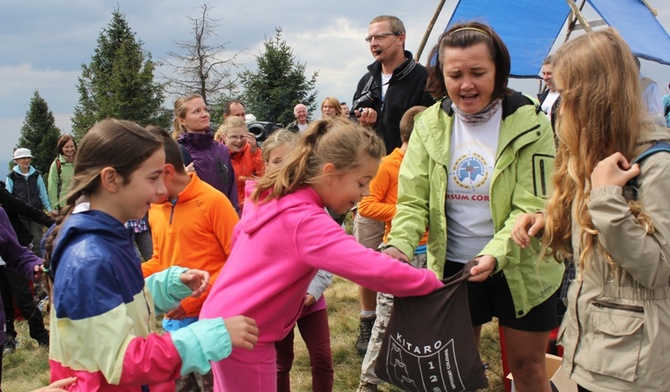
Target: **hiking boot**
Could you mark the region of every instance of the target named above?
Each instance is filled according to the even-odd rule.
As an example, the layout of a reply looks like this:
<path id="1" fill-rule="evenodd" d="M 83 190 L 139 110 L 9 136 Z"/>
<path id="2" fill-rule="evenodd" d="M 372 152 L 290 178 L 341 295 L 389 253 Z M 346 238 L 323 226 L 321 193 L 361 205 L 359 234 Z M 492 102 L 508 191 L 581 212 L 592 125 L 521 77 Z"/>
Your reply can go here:
<path id="1" fill-rule="evenodd" d="M 356 342 L 355 346 L 357 351 L 360 356 L 364 356 L 367 350 L 368 345 L 371 335 L 376 316 L 370 316 L 372 317 L 361 318 L 359 326 L 359 335 Z"/>
<path id="2" fill-rule="evenodd" d="M 6 340 L 3 344 L 3 355 L 8 355 L 15 352 L 18 345 L 18 341 L 14 338 L 8 336 Z"/>
<path id="3" fill-rule="evenodd" d="M 361 381 L 356 392 L 378 392 L 378 388 L 376 384 L 369 383 L 367 382 Z"/>

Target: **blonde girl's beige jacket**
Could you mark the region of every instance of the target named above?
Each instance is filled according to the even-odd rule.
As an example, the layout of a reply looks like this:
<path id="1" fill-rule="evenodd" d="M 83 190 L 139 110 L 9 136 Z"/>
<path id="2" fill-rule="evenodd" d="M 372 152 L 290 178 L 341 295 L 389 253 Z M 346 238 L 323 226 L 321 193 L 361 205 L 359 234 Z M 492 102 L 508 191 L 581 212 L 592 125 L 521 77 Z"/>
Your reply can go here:
<path id="1" fill-rule="evenodd" d="M 568 309 L 559 332 L 559 343 L 564 346 L 563 370 L 578 384 L 591 391 L 670 391 L 670 153 L 660 151 L 643 161 L 638 179 L 638 199 L 652 219 L 656 232 L 647 235 L 636 218 L 631 215 L 628 205 L 622 194 L 622 188 L 614 186 L 603 187 L 592 191 L 589 209 L 594 224 L 599 233 L 598 240 L 621 268 L 618 278 L 608 266 L 601 252 L 593 252 L 590 257 L 588 270 L 571 285 L 568 296 Z M 658 140 L 670 141 L 670 130 L 665 129 L 646 136 L 641 147 L 642 151 Z M 573 254 L 580 255 L 579 230 L 573 217 Z"/>

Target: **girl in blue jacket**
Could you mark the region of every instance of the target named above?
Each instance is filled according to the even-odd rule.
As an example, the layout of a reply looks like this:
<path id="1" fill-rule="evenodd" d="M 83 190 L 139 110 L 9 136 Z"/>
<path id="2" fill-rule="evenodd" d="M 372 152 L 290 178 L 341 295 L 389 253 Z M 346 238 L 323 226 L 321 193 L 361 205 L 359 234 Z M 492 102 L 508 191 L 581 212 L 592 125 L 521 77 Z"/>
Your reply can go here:
<path id="1" fill-rule="evenodd" d="M 258 331 L 253 320 L 242 316 L 208 319 L 163 335 L 155 334 L 155 311 L 172 310 L 187 294 L 198 296 L 206 289 L 209 277 L 207 272 L 177 267 L 173 267 L 143 280 L 139 256 L 134 247 L 131 234 L 122 224 L 130 219 L 139 219 L 147 213 L 150 204 L 167 193 L 162 178 L 165 160 L 162 142 L 143 128 L 132 122 L 110 119 L 96 124 L 83 138 L 75 163 L 74 175 L 61 220 L 48 236 L 46 246 L 46 265 L 53 279 L 50 358 L 51 381 L 76 375 L 76 384 L 69 389 L 75 391 L 174 391 L 174 379 L 191 372 L 206 373 L 210 368 L 210 361 L 218 361 L 228 356 L 234 347 L 254 348 Z"/>

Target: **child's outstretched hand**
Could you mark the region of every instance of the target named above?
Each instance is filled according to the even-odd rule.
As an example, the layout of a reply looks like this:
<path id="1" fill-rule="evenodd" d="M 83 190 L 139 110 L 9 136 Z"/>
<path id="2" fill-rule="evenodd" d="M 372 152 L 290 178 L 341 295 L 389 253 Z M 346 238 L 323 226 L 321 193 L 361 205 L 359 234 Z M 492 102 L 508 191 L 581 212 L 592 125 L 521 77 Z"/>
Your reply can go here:
<path id="1" fill-rule="evenodd" d="M 66 390 L 61 388 L 72 384 L 78 379 L 75 377 L 70 377 L 56 381 L 55 381 L 48 386 L 37 389 L 32 392 L 66 392 Z"/>
<path id="2" fill-rule="evenodd" d="M 402 252 L 396 248 L 394 247 L 388 247 L 381 252 L 396 259 L 408 263 L 410 262 L 410 259 Z"/>
<path id="3" fill-rule="evenodd" d="M 191 295 L 193 297 L 198 297 L 205 292 L 208 286 L 210 276 L 208 272 L 200 270 L 194 269 L 189 269 L 180 275 L 181 282 L 188 286 L 193 292 Z"/>
<path id="4" fill-rule="evenodd" d="M 195 167 L 195 163 L 193 162 L 192 162 L 187 166 L 185 166 L 186 173 L 195 173 L 196 171 Z"/>
<path id="5" fill-rule="evenodd" d="M 522 248 L 527 247 L 530 243 L 530 238 L 535 236 L 543 230 L 545 225 L 545 216 L 541 213 L 523 213 L 517 217 L 514 227 L 513 227 L 511 236 L 514 242 Z"/>
<path id="6" fill-rule="evenodd" d="M 230 339 L 233 347 L 245 348 L 252 351 L 258 339 L 258 329 L 255 320 L 244 316 L 235 316 L 230 318 L 225 319 L 224 322 L 230 336 Z"/>
<path id="7" fill-rule="evenodd" d="M 312 294 L 308 293 L 307 293 L 304 300 L 304 306 L 307 307 L 313 305 L 316 301 L 315 297 Z"/>
<path id="8" fill-rule="evenodd" d="M 180 305 L 175 308 L 166 313 L 165 312 L 165 317 L 175 320 L 181 320 L 185 318 L 187 314 L 183 307 Z"/>
<path id="9" fill-rule="evenodd" d="M 36 282 L 40 281 L 44 275 L 44 269 L 42 264 L 41 264 L 34 267 L 34 279 L 32 279 Z"/>

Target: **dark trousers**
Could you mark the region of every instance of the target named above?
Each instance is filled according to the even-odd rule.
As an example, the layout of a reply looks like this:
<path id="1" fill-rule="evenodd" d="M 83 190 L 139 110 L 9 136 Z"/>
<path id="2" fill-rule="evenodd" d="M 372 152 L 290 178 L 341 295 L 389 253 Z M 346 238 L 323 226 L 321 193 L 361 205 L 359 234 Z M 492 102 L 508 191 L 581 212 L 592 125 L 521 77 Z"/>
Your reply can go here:
<path id="1" fill-rule="evenodd" d="M 15 314 L 13 301 L 16 301 L 17 306 L 23 318 L 28 320 L 30 336 L 42 345 L 48 344 L 49 338 L 48 332 L 45 328 L 42 314 L 35 305 L 29 284 L 29 280 L 17 273 L 4 267 L 0 267 L 0 287 L 6 319 L 6 333 L 7 337 L 15 338 L 17 334 L 14 326 Z"/>
<path id="2" fill-rule="evenodd" d="M 297 324 L 309 353 L 312 373 L 312 391 L 327 392 L 332 391 L 334 374 L 333 370 L 329 328 L 328 324 L 327 311 L 324 309 L 299 318 Z M 292 330 L 285 338 L 275 344 L 277 355 L 277 392 L 290 392 L 290 372 L 294 358 L 294 331 Z"/>
<path id="3" fill-rule="evenodd" d="M 38 257 L 42 257 L 40 244 L 43 236 L 44 228 L 41 224 L 35 222 L 30 219 L 25 217 L 21 217 L 20 220 L 24 227 L 28 229 L 33 237 L 33 239 L 29 247 Z"/>

